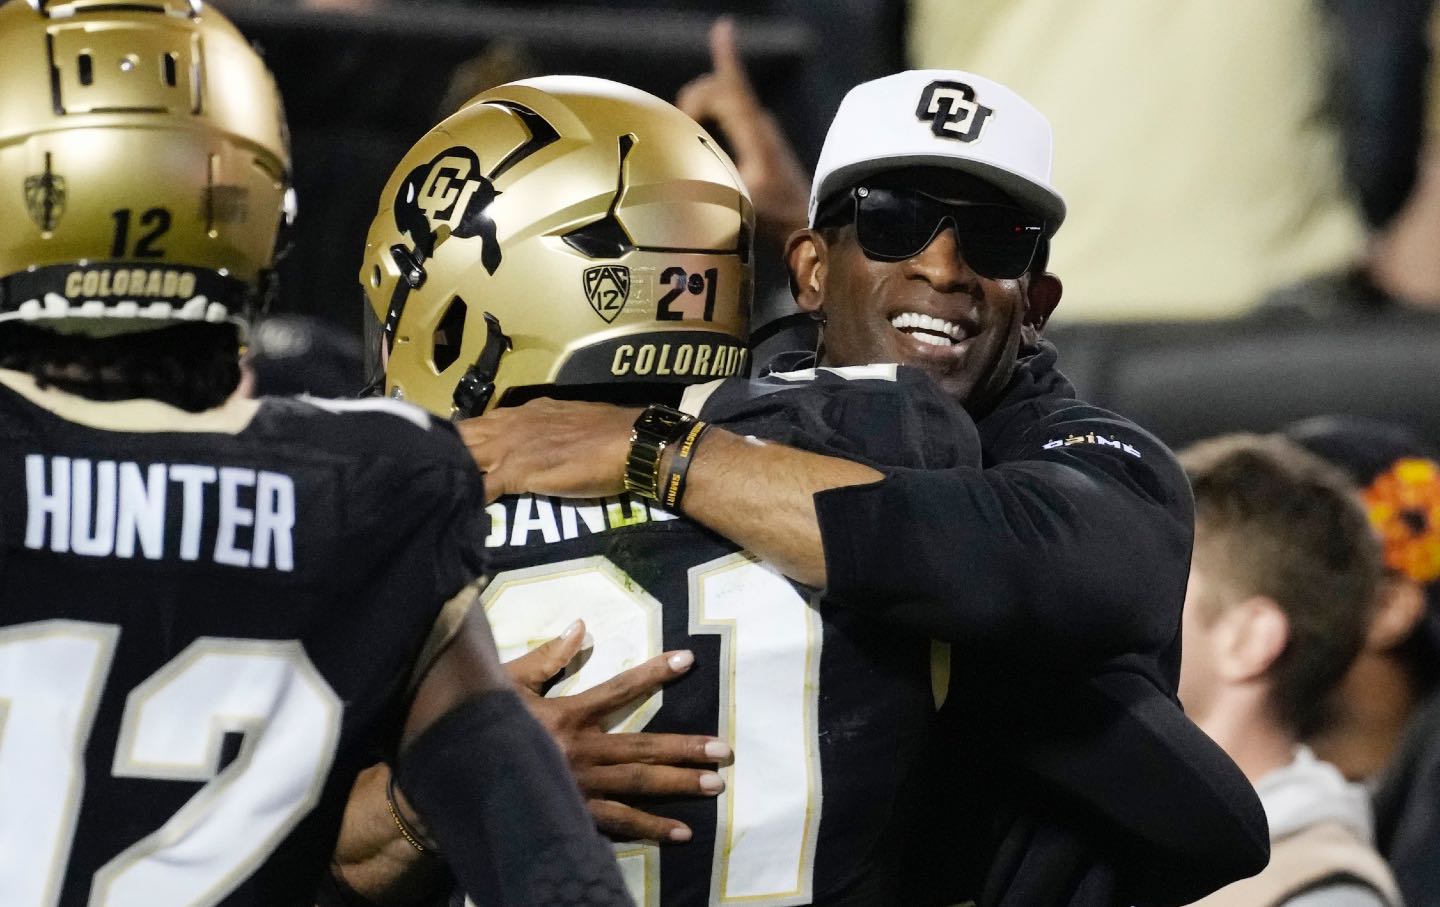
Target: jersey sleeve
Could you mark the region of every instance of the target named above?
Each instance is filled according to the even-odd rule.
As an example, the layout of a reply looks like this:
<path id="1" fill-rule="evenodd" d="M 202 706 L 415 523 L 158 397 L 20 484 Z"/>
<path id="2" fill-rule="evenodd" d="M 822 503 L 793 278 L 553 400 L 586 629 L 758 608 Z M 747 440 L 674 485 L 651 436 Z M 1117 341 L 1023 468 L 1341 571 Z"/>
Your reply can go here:
<path id="1" fill-rule="evenodd" d="M 995 661 L 971 664 L 945 714 L 959 740 L 984 741 L 973 756 L 982 773 L 1006 791 L 1002 798 L 1032 812 L 1034 820 L 1056 819 L 1078 832 L 1077 842 L 1116 871 L 1130 903 L 1188 903 L 1263 868 L 1269 857 L 1267 818 L 1253 786 L 1225 752 L 1184 715 L 1168 684 L 1134 656 L 1109 661 L 1102 670 L 1057 676 L 1035 672 L 1011 672 Z"/>
<path id="2" fill-rule="evenodd" d="M 1184 473 L 1163 444 L 1124 419 L 1084 405 L 1060 409 L 988 447 L 987 467 L 898 471 L 873 484 L 828 490 L 815 496 L 832 601 L 871 610 L 958 645 L 1044 663 L 1092 663 L 1123 652 L 1166 650 L 1176 640 L 1193 535 L 1193 505 Z"/>
<path id="3" fill-rule="evenodd" d="M 389 647 L 397 652 L 393 673 L 387 659 L 388 693 L 394 708 L 376 742 L 387 750 L 397 729 L 406 686 L 458 624 L 475 596 L 469 587 L 486 571 L 484 540 L 490 523 L 485 508 L 483 479 L 453 426 L 414 407 L 386 400 L 326 401 L 307 399 L 266 402 L 267 421 L 255 428 L 274 444 L 281 438 L 304 437 L 308 449 L 326 450 L 342 470 L 340 502 L 329 531 L 334 537 L 331 571 L 356 593 L 335 618 L 335 648 L 374 652 Z"/>
<path id="4" fill-rule="evenodd" d="M 483 479 L 449 425 L 442 427 L 432 450 L 421 455 L 430 461 L 425 465 L 419 464 L 408 482 L 393 494 L 375 502 L 384 524 L 381 530 L 401 542 L 378 597 L 394 605 L 425 607 L 438 626 L 458 625 L 464 614 L 454 606 L 475 599 L 468 587 L 485 572 L 484 541 L 490 522 L 485 510 Z"/>

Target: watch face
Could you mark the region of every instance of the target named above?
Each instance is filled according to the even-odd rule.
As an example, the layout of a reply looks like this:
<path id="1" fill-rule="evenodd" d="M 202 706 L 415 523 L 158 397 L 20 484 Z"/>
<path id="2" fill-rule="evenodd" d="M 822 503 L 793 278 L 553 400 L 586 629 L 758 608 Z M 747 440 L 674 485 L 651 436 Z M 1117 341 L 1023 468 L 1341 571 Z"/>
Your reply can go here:
<path id="1" fill-rule="evenodd" d="M 635 422 L 635 430 L 658 434 L 665 440 L 672 440 L 671 436 L 680 428 L 694 421 L 693 417 L 674 409 L 658 405 L 650 405 Z"/>
<path id="2" fill-rule="evenodd" d="M 628 490 L 652 500 L 658 499 L 659 483 L 659 461 L 665 446 L 680 442 L 691 425 L 697 421 L 694 417 L 674 409 L 659 405 L 651 405 L 635 420 L 626 467 L 625 483 Z"/>

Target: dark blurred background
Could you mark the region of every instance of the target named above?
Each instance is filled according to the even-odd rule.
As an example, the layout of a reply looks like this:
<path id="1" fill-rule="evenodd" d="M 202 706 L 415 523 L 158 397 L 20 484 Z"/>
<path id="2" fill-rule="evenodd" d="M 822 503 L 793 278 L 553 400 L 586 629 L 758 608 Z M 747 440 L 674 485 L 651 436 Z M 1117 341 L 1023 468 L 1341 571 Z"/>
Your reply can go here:
<path id="1" fill-rule="evenodd" d="M 574 73 L 620 80 L 672 101 L 683 85 L 712 69 L 707 34 L 718 15 L 732 16 L 753 86 L 809 169 L 843 93 L 858 82 L 911 66 L 969 68 L 1009 84 L 1041 108 L 1056 126 L 1056 182 L 1072 207 L 1050 263 L 1066 284 L 1065 303 L 1046 332 L 1061 347 L 1061 366 L 1090 399 L 1125 413 L 1176 445 L 1227 429 L 1265 430 L 1309 414 L 1343 410 L 1406 422 L 1440 444 L 1440 94 L 1430 57 L 1440 23 L 1433 0 L 1171 0 L 623 0 L 613 3 L 568 0 L 214 0 L 264 52 L 288 104 L 300 209 L 295 245 L 283 265 L 279 312 L 311 317 L 358 337 L 361 308 L 356 277 L 366 231 L 384 180 L 412 143 L 468 97 L 502 82 L 541 74 Z M 757 327 L 787 312 L 788 298 L 777 238 L 762 232 L 757 245 Z"/>
<path id="2" fill-rule="evenodd" d="M 778 114 L 807 165 L 813 165 L 829 119 L 844 92 L 856 82 L 903 68 L 903 6 L 872 2 L 809 3 L 798 0 L 674 0 L 625 4 L 531 1 L 521 4 L 363 0 L 308 3 L 252 0 L 219 0 L 218 5 L 263 52 L 284 94 L 291 128 L 300 211 L 295 244 L 282 266 L 281 310 L 327 320 L 347 330 L 358 330 L 361 312 L 356 284 L 365 234 L 385 179 L 407 149 L 445 115 L 479 91 L 516 78 L 558 73 L 598 76 L 631 84 L 673 101 L 681 86 L 710 69 L 707 33 L 717 14 L 736 17 L 740 46 L 762 100 Z M 762 254 L 761 284 L 772 292 L 785 284 L 777 256 Z"/>

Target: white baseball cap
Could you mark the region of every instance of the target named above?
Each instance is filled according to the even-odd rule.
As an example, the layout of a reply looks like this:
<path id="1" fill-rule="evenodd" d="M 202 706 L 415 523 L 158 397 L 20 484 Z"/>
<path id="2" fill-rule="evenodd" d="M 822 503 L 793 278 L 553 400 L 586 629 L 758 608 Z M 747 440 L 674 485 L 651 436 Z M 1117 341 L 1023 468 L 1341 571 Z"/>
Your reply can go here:
<path id="1" fill-rule="evenodd" d="M 1015 92 L 987 78 L 956 70 L 912 70 L 863 83 L 847 92 L 830 127 L 818 162 L 809 202 L 809 221 L 813 227 L 820 202 L 876 173 L 908 166 L 936 166 L 959 170 L 987 181 L 1046 218 L 1046 234 L 1053 234 L 1065 217 L 1065 201 L 1051 184 L 1052 132 L 1048 119 Z"/>

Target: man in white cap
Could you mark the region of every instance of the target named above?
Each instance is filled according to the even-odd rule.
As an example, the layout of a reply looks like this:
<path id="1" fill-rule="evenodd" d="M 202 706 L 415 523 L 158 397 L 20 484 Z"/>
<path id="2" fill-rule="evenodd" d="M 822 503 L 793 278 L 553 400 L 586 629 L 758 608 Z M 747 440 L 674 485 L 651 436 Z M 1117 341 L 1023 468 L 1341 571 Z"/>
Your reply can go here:
<path id="1" fill-rule="evenodd" d="M 783 357 L 775 371 L 899 362 L 921 368 L 968 411 L 984 445 L 985 468 L 882 470 L 711 429 L 696 443 L 639 436 L 636 409 L 543 399 L 461 424 L 462 433 L 487 477 L 487 492 L 601 496 L 621 491 L 627 467 L 655 458 L 656 487 L 684 489 L 669 505 L 764 558 L 792 578 L 825 590 L 826 601 L 950 643 L 955 652 L 949 711 L 959 742 L 945 757 L 986 782 L 946 786 L 985 800 L 954 809 L 987 810 L 974 852 L 984 853 L 982 904 L 1188 900 L 1264 865 L 1266 828 L 1252 789 L 1174 705 L 1180 624 L 1193 527 L 1189 486 L 1169 450 L 1131 422 L 1078 400 L 1039 333 L 1061 299 L 1061 283 L 1044 270 L 1049 240 L 1064 218 L 1064 201 L 1050 184 L 1051 133 L 1045 117 L 1002 85 L 958 71 L 912 71 L 865 83 L 846 96 L 831 127 L 810 194 L 810 226 L 791 235 L 785 251 L 797 304 L 823 324 L 818 354 Z"/>

